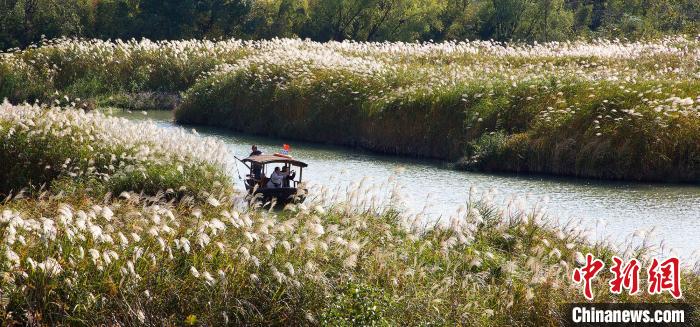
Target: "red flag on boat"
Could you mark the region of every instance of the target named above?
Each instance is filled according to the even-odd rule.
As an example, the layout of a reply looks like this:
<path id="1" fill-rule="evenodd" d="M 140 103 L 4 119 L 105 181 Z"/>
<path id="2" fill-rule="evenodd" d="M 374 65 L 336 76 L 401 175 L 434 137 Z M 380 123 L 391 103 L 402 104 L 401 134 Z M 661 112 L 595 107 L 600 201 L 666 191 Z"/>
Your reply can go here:
<path id="1" fill-rule="evenodd" d="M 289 144 L 283 144 L 283 149 L 281 150 L 281 154 L 285 155 L 289 155 L 290 149 L 290 148 Z"/>

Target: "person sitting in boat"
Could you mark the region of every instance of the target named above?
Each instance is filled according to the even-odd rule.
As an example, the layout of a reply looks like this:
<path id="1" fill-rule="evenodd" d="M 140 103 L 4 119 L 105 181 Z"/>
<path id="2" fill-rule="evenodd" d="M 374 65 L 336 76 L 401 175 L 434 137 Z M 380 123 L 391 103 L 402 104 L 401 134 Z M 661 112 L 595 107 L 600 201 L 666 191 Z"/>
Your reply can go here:
<path id="1" fill-rule="evenodd" d="M 295 171 L 290 171 L 288 166 L 284 166 L 281 171 L 284 176 L 285 176 L 283 180 L 283 186 L 286 187 L 290 187 L 290 181 L 294 179 L 295 177 Z"/>
<path id="2" fill-rule="evenodd" d="M 273 172 L 270 176 L 269 181 L 267 187 L 270 188 L 279 188 L 283 186 L 284 180 L 287 177 L 281 172 L 280 167 L 275 167 L 275 168 Z"/>
<path id="3" fill-rule="evenodd" d="M 255 180 L 260 180 L 261 177 L 262 165 L 254 163 L 252 163 L 252 167 L 253 176 Z M 251 152 L 249 156 L 253 156 L 262 155 L 262 151 L 258 150 L 257 146 L 256 145 L 252 145 L 251 150 Z"/>

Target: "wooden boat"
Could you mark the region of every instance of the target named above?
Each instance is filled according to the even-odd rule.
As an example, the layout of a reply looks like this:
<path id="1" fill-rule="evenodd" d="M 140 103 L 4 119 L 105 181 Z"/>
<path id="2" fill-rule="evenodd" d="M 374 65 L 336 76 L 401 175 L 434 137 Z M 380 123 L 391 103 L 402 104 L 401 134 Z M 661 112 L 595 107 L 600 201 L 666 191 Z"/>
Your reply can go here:
<path id="1" fill-rule="evenodd" d="M 285 205 L 289 203 L 300 203 L 304 201 L 307 194 L 307 190 L 302 183 L 302 178 L 303 168 L 309 166 L 305 163 L 295 159 L 288 155 L 280 154 L 274 154 L 270 155 L 262 154 L 248 157 L 240 161 L 249 169 L 249 174 L 246 175 L 245 185 L 249 195 L 261 201 L 266 202 L 274 201 L 279 205 Z M 290 173 L 289 177 L 284 180 L 282 185 L 278 186 L 272 185 L 268 176 L 274 171 L 274 167 L 286 168 Z M 297 175 L 293 167 L 298 167 L 299 170 Z"/>

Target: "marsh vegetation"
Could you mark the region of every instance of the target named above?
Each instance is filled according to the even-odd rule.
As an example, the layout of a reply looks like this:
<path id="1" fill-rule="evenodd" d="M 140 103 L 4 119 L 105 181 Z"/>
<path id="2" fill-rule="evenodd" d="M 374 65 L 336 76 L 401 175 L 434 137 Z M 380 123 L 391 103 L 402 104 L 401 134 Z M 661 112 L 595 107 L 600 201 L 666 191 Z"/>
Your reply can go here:
<path id="1" fill-rule="evenodd" d="M 582 264 L 583 253 L 591 252 L 608 261 L 613 254 L 643 260 L 662 253 L 651 243 L 618 248 L 588 241 L 579 225 L 559 225 L 538 208 L 527 210 L 521 203 L 493 204 L 488 194 L 474 194 L 452 220 L 443 225 L 427 226 L 397 211 L 390 198 L 386 203 L 373 203 L 358 190 L 353 200 L 328 206 L 310 203 L 273 211 L 252 207 L 220 177 L 226 175 L 218 156 L 220 143 L 177 130 L 162 130 L 149 123 L 137 123 L 70 108 L 3 105 L 0 109 L 0 131 L 6 151 L 54 165 L 48 178 L 41 169 L 25 169 L 21 178 L 7 177 L 15 187 L 27 182 L 25 192 L 14 192 L 0 204 L 2 299 L 0 309 L 5 322 L 41 324 L 228 324 L 436 325 L 558 325 L 563 303 L 583 300 L 570 278 L 572 270 Z M 597 284 L 596 300 L 622 302 L 673 302 L 669 295 L 610 296 L 605 283 Z M 684 302 L 696 304 L 700 280 L 691 266 L 683 271 Z M 62 178 L 74 183 L 92 183 L 105 186 L 71 192 Z M 49 152 L 35 150 L 41 139 L 64 145 Z M 114 180 L 133 180 L 126 189 L 112 185 Z M 148 174 L 156 166 L 169 174 Z"/>
<path id="2" fill-rule="evenodd" d="M 2 54 L 0 94 L 15 103 L 33 100 L 89 108 L 117 102 L 127 94 L 150 92 L 183 93 L 175 114 L 178 122 L 223 126 L 237 131 L 361 147 L 380 152 L 460 161 L 458 167 L 490 171 L 532 172 L 609 179 L 697 182 L 700 170 L 698 90 L 698 40 L 680 37 L 669 37 L 655 41 L 641 42 L 608 41 L 552 43 L 533 45 L 490 42 L 404 43 L 312 42 L 286 38 L 267 41 L 134 41 L 122 42 L 55 40 L 36 48 Z"/>

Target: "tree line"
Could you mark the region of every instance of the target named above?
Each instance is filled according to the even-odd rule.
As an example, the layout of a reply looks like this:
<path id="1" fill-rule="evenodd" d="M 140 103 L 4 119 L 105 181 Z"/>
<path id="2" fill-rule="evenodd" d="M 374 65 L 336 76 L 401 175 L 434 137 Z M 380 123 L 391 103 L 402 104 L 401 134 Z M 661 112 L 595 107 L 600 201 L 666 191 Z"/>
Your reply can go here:
<path id="1" fill-rule="evenodd" d="M 682 33 L 696 35 L 700 32 L 700 0 L 0 0 L 0 49 L 26 46 L 41 39 L 65 36 L 110 39 L 150 38 L 156 40 L 169 39 L 205 38 L 214 39 L 232 37 L 251 39 L 279 37 L 295 37 L 308 38 L 318 41 L 339 40 L 378 41 L 435 41 L 455 39 L 478 39 L 504 41 L 559 41 L 579 38 L 612 37 L 635 39 Z"/>

